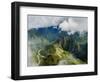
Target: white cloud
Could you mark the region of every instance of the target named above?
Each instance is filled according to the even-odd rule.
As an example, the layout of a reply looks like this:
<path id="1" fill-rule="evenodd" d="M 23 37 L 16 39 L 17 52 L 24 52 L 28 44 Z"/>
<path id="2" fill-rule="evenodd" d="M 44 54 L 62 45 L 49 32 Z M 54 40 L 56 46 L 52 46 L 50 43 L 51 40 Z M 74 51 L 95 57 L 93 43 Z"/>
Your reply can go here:
<path id="1" fill-rule="evenodd" d="M 69 17 L 68 20 L 64 20 L 60 25 L 59 27 L 63 30 L 65 31 L 69 31 L 74 32 L 78 31 L 82 32 L 83 31 L 87 31 L 88 27 L 87 29 L 87 18 L 77 18 L 79 17 L 75 18 Z"/>
<path id="2" fill-rule="evenodd" d="M 51 16 L 28 16 L 28 29 L 35 28 L 45 27 L 52 26 L 57 26 L 60 22 L 64 20 L 64 17 L 59 17 L 55 16 L 57 17 Z"/>
<path id="3" fill-rule="evenodd" d="M 63 30 L 67 31 L 71 31 L 72 33 L 76 31 L 81 31 L 79 32 L 86 31 L 87 31 L 88 28 L 87 23 L 88 25 L 88 21 L 86 17 L 71 17 L 65 16 L 67 17 L 59 16 L 44 16 L 38 15 L 40 16 L 33 15 L 29 15 L 28 18 L 28 29 L 35 28 L 39 28 L 51 26 L 55 26 L 59 25 L 59 27 Z"/>

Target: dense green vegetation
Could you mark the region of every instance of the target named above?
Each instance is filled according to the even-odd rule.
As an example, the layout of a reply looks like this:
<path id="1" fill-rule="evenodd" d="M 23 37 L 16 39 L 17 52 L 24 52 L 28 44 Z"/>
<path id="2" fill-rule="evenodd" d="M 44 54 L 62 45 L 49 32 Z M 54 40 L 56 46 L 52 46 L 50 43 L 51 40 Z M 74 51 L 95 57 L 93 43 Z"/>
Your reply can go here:
<path id="1" fill-rule="evenodd" d="M 32 57 L 33 63 L 37 63 L 36 64 L 41 66 L 56 65 L 71 65 L 82 64 L 86 64 L 87 62 L 87 32 L 77 32 L 71 33 L 66 31 L 62 31 L 59 27 L 55 28 L 54 29 L 52 25 L 51 27 L 45 28 L 36 29 L 34 28 L 28 31 L 28 42 L 30 42 L 30 43 L 29 47 L 30 46 L 32 50 Z"/>

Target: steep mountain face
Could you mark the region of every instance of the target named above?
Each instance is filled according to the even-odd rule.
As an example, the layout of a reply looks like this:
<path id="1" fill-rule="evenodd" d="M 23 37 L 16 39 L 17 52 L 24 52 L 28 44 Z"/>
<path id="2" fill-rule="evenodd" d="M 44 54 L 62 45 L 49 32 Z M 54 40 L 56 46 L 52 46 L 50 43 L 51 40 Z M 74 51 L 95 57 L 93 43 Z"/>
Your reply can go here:
<path id="1" fill-rule="evenodd" d="M 79 31 L 72 33 L 69 31 L 62 31 L 62 29 L 57 26 L 51 26 L 49 27 L 41 27 L 37 29 L 35 28 L 31 28 L 33 29 L 28 30 L 28 45 L 30 46 L 33 53 L 33 60 L 37 60 L 34 62 L 38 62 L 39 65 L 52 65 L 65 64 L 69 65 L 70 64 L 80 64 L 87 63 L 87 35 L 88 35 L 87 32 L 77 32 Z"/>
<path id="2" fill-rule="evenodd" d="M 58 39 L 59 35 L 59 33 L 61 29 L 60 29 L 56 27 L 50 26 L 52 27 L 44 28 L 46 27 L 42 28 L 44 27 L 38 28 L 39 29 L 34 28 L 28 31 L 28 35 L 30 35 L 27 37 L 31 38 L 34 37 L 32 38 L 36 37 L 40 37 L 45 38 L 50 41 L 50 42 L 55 40 Z"/>

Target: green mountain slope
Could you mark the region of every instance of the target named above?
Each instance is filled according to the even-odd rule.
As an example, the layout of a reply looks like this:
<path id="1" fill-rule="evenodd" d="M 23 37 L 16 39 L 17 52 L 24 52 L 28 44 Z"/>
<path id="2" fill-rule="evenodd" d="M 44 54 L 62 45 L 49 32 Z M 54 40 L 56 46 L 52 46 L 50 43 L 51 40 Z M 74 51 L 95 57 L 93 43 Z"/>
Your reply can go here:
<path id="1" fill-rule="evenodd" d="M 67 51 L 63 50 L 63 48 L 58 44 L 52 44 L 47 46 L 43 49 L 38 50 L 36 54 L 33 54 L 33 62 L 37 63 L 37 64 L 42 66 L 45 65 L 43 66 L 47 65 L 45 66 L 50 65 L 60 65 L 58 64 L 63 65 L 73 65 L 86 63 L 77 58 L 73 56 L 73 54 Z"/>

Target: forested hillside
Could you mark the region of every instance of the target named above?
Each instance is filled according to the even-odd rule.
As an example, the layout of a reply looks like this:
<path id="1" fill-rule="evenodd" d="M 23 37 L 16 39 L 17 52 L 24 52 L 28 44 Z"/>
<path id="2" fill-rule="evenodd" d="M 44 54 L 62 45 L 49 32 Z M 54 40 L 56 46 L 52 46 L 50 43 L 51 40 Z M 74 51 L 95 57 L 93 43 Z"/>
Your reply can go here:
<path id="1" fill-rule="evenodd" d="M 69 65 L 84 64 L 88 63 L 87 60 L 87 50 L 88 44 L 87 42 L 88 38 L 87 40 L 88 33 L 86 31 L 80 32 L 78 31 L 74 32 L 68 31 L 64 31 L 58 26 L 51 26 L 49 27 L 41 27 L 37 29 L 38 28 L 33 28 L 29 30 L 28 31 L 28 46 L 30 46 L 32 53 L 32 61 L 34 65 L 46 66 L 47 65 Z"/>

